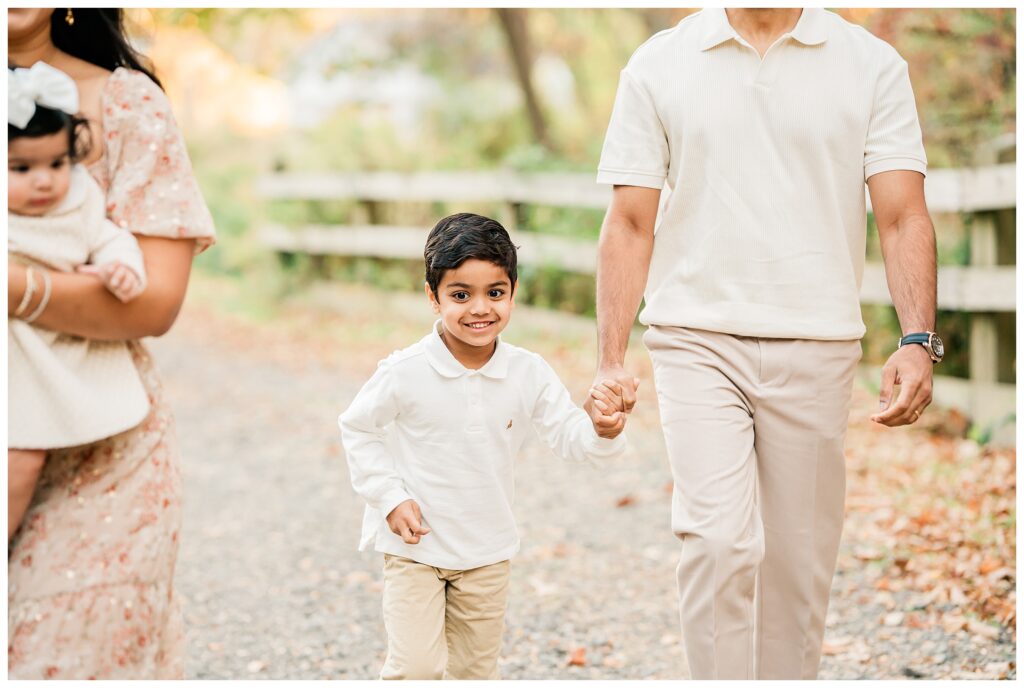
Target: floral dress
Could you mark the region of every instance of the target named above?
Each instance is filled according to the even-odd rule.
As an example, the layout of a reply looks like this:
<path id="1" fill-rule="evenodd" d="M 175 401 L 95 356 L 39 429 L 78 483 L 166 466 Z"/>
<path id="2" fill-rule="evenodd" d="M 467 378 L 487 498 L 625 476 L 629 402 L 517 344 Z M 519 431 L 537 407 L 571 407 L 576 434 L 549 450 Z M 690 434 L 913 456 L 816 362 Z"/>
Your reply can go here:
<path id="1" fill-rule="evenodd" d="M 150 399 L 150 412 L 138 427 L 92 444 L 50 453 L 22 527 L 9 546 L 8 575 L 9 678 L 104 679 L 182 678 L 184 667 L 184 638 L 180 606 L 172 585 L 181 523 L 181 481 L 174 422 L 163 396 L 160 380 L 149 353 L 139 341 L 128 344 Z M 195 238 L 198 252 L 213 244 L 213 223 L 193 175 L 187 152 L 164 92 L 143 73 L 119 67 L 109 78 L 102 95 L 105 153 L 88 168 L 106 194 L 108 216 L 118 225 L 137 234 L 173 238 Z"/>

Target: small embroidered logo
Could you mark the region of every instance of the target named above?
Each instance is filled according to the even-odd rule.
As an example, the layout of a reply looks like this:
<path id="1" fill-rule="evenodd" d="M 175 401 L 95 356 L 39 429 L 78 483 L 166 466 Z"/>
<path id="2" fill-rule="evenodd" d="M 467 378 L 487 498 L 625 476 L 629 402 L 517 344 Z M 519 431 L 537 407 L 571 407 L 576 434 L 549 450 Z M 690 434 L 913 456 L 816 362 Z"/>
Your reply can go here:
<path id="1" fill-rule="evenodd" d="M 513 421 L 514 420 L 510 419 L 506 427 L 506 429 L 511 429 L 513 422 Z"/>

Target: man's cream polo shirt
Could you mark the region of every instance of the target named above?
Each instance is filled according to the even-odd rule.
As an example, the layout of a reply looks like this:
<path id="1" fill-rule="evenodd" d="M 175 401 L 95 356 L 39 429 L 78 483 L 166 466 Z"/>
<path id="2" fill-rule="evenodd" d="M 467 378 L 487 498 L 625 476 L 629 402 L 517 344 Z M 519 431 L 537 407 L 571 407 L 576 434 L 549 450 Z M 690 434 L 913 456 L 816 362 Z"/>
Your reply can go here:
<path id="1" fill-rule="evenodd" d="M 653 36 L 636 51 L 623 71 L 599 166 L 598 182 L 664 189 L 641 322 L 703 329 L 748 336 L 836 340 L 861 338 L 865 331 L 859 305 L 866 236 L 865 180 L 872 175 L 891 170 L 926 172 L 926 159 L 906 63 L 888 43 L 822 9 L 804 9 L 796 26 L 771 46 L 763 58 L 730 26 L 724 9 L 706 9 Z"/>
<path id="2" fill-rule="evenodd" d="M 386 358 L 338 420 L 354 489 L 366 500 L 360 550 L 375 544 L 376 550 L 441 568 L 464 570 L 504 561 L 517 552 L 520 543 L 513 511 L 514 462 L 523 443 L 536 432 L 557 455 L 575 461 L 607 459 L 625 451 L 625 433 L 611 440 L 598 437 L 586 412 L 571 401 L 569 393 L 549 365 L 539 355 L 499 340 L 490 361 L 478 370 L 469 370 L 457 361 L 439 337 L 440 320 L 423 340 Z M 419 504 L 425 524 L 433 530 L 412 546 L 390 531 L 385 518 L 398 504 L 412 498 Z"/>

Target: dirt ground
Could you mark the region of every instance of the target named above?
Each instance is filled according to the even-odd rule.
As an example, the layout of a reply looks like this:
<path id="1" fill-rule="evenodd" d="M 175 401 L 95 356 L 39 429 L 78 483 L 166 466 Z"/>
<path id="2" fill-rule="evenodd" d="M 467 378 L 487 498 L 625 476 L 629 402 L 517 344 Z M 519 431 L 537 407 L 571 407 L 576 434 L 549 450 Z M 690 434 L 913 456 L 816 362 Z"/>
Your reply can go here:
<path id="1" fill-rule="evenodd" d="M 381 357 L 418 339 L 429 327 L 433 316 L 418 297 L 336 285 L 318 285 L 271 317 L 256 321 L 228 314 L 211 296 L 229 288 L 199 278 L 172 333 L 152 343 L 177 420 L 185 479 L 185 518 L 177 575 L 188 627 L 187 677 L 202 678 L 375 679 L 384 657 L 385 640 L 381 614 L 381 555 L 356 551 L 363 504 L 351 489 L 335 421 Z M 516 506 L 524 545 L 515 558 L 501 667 L 504 678 L 685 678 L 689 675 L 679 636 L 674 571 L 680 546 L 669 530 L 670 480 L 646 355 L 635 341 L 628 363 L 642 378 L 640 401 L 627 429 L 632 447 L 628 456 L 601 469 L 564 463 L 534 442 L 518 464 Z M 858 388 L 847 443 L 850 464 L 848 517 L 828 618 L 821 678 L 1002 678 L 1015 676 L 1015 629 L 971 614 L 970 589 L 959 597 L 929 595 L 893 576 L 892 531 L 879 526 L 878 509 L 897 510 L 904 493 L 878 494 L 869 469 L 880 445 L 908 452 L 933 436 L 916 429 L 883 434 L 866 419 L 875 398 Z M 574 397 L 581 399 L 590 380 L 595 352 L 592 320 L 519 307 L 506 339 L 541 353 L 558 369 Z"/>

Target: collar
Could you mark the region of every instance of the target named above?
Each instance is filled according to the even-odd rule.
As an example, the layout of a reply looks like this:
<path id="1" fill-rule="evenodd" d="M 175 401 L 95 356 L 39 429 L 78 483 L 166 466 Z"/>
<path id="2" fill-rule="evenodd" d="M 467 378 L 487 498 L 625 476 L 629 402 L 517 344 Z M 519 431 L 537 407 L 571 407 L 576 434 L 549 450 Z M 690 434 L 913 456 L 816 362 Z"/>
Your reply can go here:
<path id="1" fill-rule="evenodd" d="M 804 8 L 796 25 L 788 34 L 784 34 L 806 45 L 815 45 L 825 42 L 827 38 L 827 28 L 825 10 L 820 8 Z M 725 8 L 708 8 L 702 11 L 707 15 L 705 21 L 707 27 L 700 45 L 702 51 L 708 50 L 730 39 L 739 39 L 739 35 L 729 22 Z"/>
<path id="2" fill-rule="evenodd" d="M 488 362 L 477 371 L 469 370 L 458 361 L 447 347 L 441 337 L 441 320 L 437 320 L 434 324 L 431 334 L 425 338 L 425 353 L 430 364 L 441 376 L 449 378 L 456 378 L 475 372 L 493 379 L 502 379 L 506 377 L 508 369 L 508 346 L 503 344 L 499 335 L 496 341 L 495 351 Z"/>
<path id="3" fill-rule="evenodd" d="M 55 215 L 64 214 L 73 211 L 81 206 L 85 203 L 88 194 L 89 174 L 81 164 L 76 164 L 71 167 L 69 189 L 64 198 L 51 213 Z"/>

